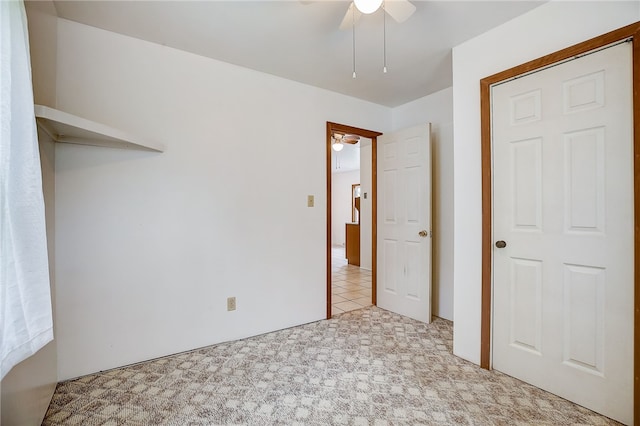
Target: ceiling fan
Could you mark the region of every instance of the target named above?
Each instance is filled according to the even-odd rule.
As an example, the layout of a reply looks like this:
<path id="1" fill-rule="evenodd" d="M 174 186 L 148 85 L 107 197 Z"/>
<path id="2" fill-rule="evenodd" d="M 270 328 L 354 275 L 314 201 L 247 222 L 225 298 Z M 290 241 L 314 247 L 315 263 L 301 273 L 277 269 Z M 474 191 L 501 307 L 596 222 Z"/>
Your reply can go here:
<path id="1" fill-rule="evenodd" d="M 340 151 L 344 148 L 344 144 L 349 144 L 356 145 L 360 140 L 360 136 L 350 134 L 334 133 L 332 136 L 332 147 L 334 151 Z"/>
<path id="2" fill-rule="evenodd" d="M 340 25 L 341 30 L 349 29 L 358 21 L 363 14 L 369 14 L 375 12 L 382 6 L 385 12 L 391 16 L 396 22 L 401 23 L 405 21 L 415 12 L 416 8 L 409 0 L 354 0 L 350 4 Z"/>

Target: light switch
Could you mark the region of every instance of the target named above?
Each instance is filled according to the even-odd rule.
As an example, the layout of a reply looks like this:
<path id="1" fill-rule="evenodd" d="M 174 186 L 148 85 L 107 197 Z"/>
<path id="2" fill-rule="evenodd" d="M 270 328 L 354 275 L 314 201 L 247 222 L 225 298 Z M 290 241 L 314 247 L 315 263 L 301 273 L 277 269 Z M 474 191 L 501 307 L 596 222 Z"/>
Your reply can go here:
<path id="1" fill-rule="evenodd" d="M 364 199 L 367 199 L 367 194 L 365 191 L 364 195 Z"/>
<path id="2" fill-rule="evenodd" d="M 307 202 L 307 206 L 310 207 L 314 207 L 314 196 L 312 195 L 308 195 Z"/>

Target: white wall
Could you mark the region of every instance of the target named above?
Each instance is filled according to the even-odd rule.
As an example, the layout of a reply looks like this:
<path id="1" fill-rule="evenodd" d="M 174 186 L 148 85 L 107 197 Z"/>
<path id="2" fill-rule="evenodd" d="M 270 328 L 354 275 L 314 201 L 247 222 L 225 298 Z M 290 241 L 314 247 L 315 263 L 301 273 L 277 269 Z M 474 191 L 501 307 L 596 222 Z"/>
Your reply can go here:
<path id="1" fill-rule="evenodd" d="M 345 246 L 345 223 L 352 223 L 352 218 L 351 191 L 352 185 L 360 183 L 360 170 L 335 173 L 332 174 L 332 241 L 333 245 Z"/>
<path id="2" fill-rule="evenodd" d="M 25 1 L 25 9 L 27 13 L 31 57 L 32 77 L 35 103 L 55 108 L 56 98 L 57 32 L 57 25 L 58 19 L 54 4 L 52 0 Z"/>
<path id="3" fill-rule="evenodd" d="M 432 227 L 433 231 L 432 252 L 432 294 L 433 302 L 432 306 L 433 314 L 449 320 L 453 320 L 453 165 L 453 88 L 448 88 L 393 109 L 392 113 L 393 129 L 398 130 L 428 122 L 432 122 Z"/>
<path id="4" fill-rule="evenodd" d="M 454 224 L 454 354 L 479 364 L 480 350 L 481 278 L 481 177 L 480 144 L 480 103 L 479 82 L 482 78 L 640 20 L 640 2 L 554 2 L 545 4 L 524 15 L 491 30 L 454 48 L 453 53 L 454 159 L 454 203 L 455 207 Z"/>
<path id="5" fill-rule="evenodd" d="M 360 219 L 361 223 L 360 232 L 360 267 L 368 270 L 372 270 L 372 205 L 371 201 L 372 179 L 372 144 L 371 139 L 361 138 L 360 159 L 361 166 L 360 173 L 361 193 L 360 202 Z"/>
<path id="6" fill-rule="evenodd" d="M 56 147 L 56 231 L 57 315 L 59 374 L 62 379 L 232 339 L 236 339 L 321 319 L 325 317 L 325 229 L 326 213 L 325 138 L 326 120 L 385 131 L 390 127 L 391 109 L 169 48 L 60 19 L 58 26 L 57 100 L 59 109 L 164 143 L 168 149 L 163 154 L 60 144 Z M 237 296 L 237 312 L 226 312 L 226 297 Z M 309 193 L 316 196 L 315 208 L 305 206 Z"/>

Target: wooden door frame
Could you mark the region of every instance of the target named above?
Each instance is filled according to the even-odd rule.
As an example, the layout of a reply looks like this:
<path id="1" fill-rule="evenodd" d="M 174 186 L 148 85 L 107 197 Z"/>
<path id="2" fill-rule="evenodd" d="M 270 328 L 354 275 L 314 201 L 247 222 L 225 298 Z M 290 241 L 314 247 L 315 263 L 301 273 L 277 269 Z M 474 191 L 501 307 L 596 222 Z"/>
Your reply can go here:
<path id="1" fill-rule="evenodd" d="M 634 423 L 640 425 L 640 21 L 551 54 L 487 77 L 480 81 L 481 101 L 481 150 L 482 172 L 482 299 L 480 364 L 482 368 L 491 369 L 491 363 L 492 269 L 492 153 L 491 130 L 491 85 L 558 63 L 611 44 L 628 39 L 632 39 L 632 67 L 633 102 L 634 194 L 634 339 Z"/>
<path id="2" fill-rule="evenodd" d="M 361 137 L 372 139 L 372 162 L 371 185 L 372 223 L 372 304 L 377 305 L 377 137 L 383 133 L 331 122 L 326 122 L 326 167 L 327 183 L 326 192 L 327 196 L 326 249 L 326 318 L 329 319 L 332 315 L 332 305 L 331 301 L 332 291 L 332 200 L 331 198 L 332 194 L 332 142 L 331 137 L 334 132 L 357 135 Z"/>

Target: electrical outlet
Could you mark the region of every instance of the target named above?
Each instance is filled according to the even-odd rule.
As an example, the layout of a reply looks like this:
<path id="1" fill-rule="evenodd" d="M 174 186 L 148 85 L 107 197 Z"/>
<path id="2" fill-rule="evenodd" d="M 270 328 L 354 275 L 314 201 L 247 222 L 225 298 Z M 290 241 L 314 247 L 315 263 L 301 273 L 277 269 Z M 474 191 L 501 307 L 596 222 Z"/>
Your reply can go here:
<path id="1" fill-rule="evenodd" d="M 312 195 L 308 195 L 307 204 L 308 207 L 314 207 L 314 196 Z"/>
<path id="2" fill-rule="evenodd" d="M 234 297 L 231 297 L 227 298 L 227 309 L 228 311 L 232 311 L 236 310 L 236 298 Z"/>

